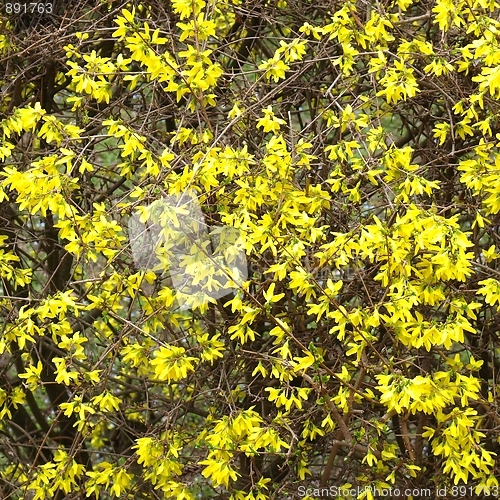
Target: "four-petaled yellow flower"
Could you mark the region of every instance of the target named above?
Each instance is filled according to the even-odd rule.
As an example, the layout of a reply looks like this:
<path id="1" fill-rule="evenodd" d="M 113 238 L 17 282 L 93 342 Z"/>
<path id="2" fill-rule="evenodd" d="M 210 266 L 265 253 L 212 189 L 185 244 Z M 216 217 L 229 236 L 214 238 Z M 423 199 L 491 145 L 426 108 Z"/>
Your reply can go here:
<path id="1" fill-rule="evenodd" d="M 262 110 L 264 117 L 260 118 L 257 124 L 257 128 L 263 128 L 265 132 L 271 132 L 275 134 L 280 130 L 280 126 L 286 124 L 285 120 L 276 117 L 272 109 L 272 106 L 268 106 L 268 107 Z"/>

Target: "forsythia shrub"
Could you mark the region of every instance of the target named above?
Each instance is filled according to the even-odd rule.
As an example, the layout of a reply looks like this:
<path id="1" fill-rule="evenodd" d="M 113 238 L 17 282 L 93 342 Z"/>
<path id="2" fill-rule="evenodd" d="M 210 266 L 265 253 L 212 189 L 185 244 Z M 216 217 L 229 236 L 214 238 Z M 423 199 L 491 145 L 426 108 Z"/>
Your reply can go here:
<path id="1" fill-rule="evenodd" d="M 500 368 L 500 118 L 500 4 L 492 0 L 420 0 L 316 2 L 305 0 L 183 0 L 161 1 L 83 0 L 31 4 L 3 3 L 0 22 L 0 472 L 2 499 L 150 498 L 253 500 L 320 497 L 331 486 L 351 491 L 350 498 L 373 498 L 373 489 L 397 488 L 409 498 L 421 489 L 466 495 L 499 494 L 500 418 L 496 401 Z M 223 245 L 230 227 L 241 235 L 226 248 L 246 256 L 247 275 L 224 292 L 218 280 L 230 269 L 203 243 L 180 237 L 190 248 L 181 263 L 203 290 L 195 295 L 176 285 L 168 245 L 147 246 L 146 239 L 134 241 L 130 220 L 172 236 L 187 216 L 197 228 L 204 225 L 181 206 L 167 207 L 157 201 L 189 193 L 197 200 L 207 226 Z M 157 258 L 147 267 L 138 252 Z"/>

